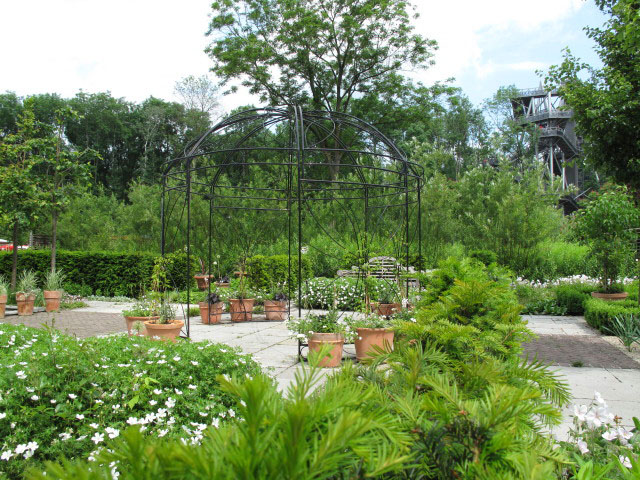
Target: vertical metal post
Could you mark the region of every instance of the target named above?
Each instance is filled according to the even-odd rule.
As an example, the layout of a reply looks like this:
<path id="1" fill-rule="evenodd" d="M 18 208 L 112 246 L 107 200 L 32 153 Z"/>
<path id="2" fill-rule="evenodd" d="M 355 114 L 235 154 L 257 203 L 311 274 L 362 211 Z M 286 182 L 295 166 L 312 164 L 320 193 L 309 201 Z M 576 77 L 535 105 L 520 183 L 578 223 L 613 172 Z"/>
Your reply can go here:
<path id="1" fill-rule="evenodd" d="M 189 158 L 186 163 L 187 168 L 186 177 L 187 184 L 186 188 L 187 204 L 187 234 L 186 238 L 187 242 L 186 246 L 187 260 L 187 276 L 186 280 L 187 290 L 187 309 L 185 319 L 186 333 L 186 337 L 190 338 L 190 319 L 189 315 L 191 282 L 191 252 L 190 243 L 191 221 L 191 211 L 190 207 L 191 199 L 191 158 Z"/>
<path id="2" fill-rule="evenodd" d="M 417 203 L 418 215 L 418 244 L 419 272 L 422 272 L 423 268 L 422 249 L 422 221 L 421 198 L 421 193 L 422 183 L 420 177 L 418 177 L 417 182 L 417 197 L 418 205 Z M 418 288 L 421 292 L 421 283 L 422 282 L 418 281 Z"/>
<path id="3" fill-rule="evenodd" d="M 298 299 L 298 317 L 302 316 L 301 310 L 302 286 L 301 276 L 302 258 L 302 204 L 303 192 L 301 179 L 303 178 L 303 160 L 302 156 L 303 146 L 303 128 L 302 111 L 300 107 L 296 106 L 295 108 L 296 116 L 296 126 L 297 140 L 296 144 L 297 156 L 297 191 L 298 213 Z"/>
<path id="4" fill-rule="evenodd" d="M 162 183 L 161 211 L 161 256 L 164 257 L 165 253 L 165 241 L 166 243 L 165 237 L 166 233 L 165 232 L 165 207 L 166 185 L 166 174 L 163 174 Z"/>
<path id="5" fill-rule="evenodd" d="M 409 243 L 409 200 L 408 177 L 408 167 L 406 163 L 404 165 L 404 176 L 405 198 L 405 213 L 404 217 L 405 225 L 405 237 L 406 259 L 406 273 L 408 274 L 410 262 Z M 408 276 L 405 280 L 405 296 L 408 300 L 409 294 L 409 281 Z"/>

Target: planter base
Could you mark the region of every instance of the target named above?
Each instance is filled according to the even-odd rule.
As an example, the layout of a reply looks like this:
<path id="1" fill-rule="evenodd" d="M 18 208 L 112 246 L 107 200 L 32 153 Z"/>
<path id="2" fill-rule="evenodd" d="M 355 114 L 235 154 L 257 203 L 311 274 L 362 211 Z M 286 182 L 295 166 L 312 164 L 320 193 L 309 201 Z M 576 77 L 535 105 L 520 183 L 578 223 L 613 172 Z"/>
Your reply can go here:
<path id="1" fill-rule="evenodd" d="M 604 300 L 613 301 L 617 301 L 626 299 L 628 297 L 628 293 L 626 292 L 614 293 L 608 293 L 592 292 L 591 295 L 594 298 L 599 298 Z"/>
<path id="2" fill-rule="evenodd" d="M 230 309 L 229 309 L 232 322 L 237 322 L 248 321 L 252 319 L 253 309 L 255 299 L 230 299 Z"/>
<path id="3" fill-rule="evenodd" d="M 16 296 L 17 311 L 19 316 L 29 316 L 33 314 L 34 305 L 35 299 L 35 295 L 32 294 L 27 296 L 23 293 L 17 293 Z"/>
<path id="4" fill-rule="evenodd" d="M 157 320 L 159 318 L 158 316 L 146 317 L 139 317 L 125 316 L 126 323 L 127 325 L 127 329 L 129 336 L 137 335 L 138 336 L 146 336 L 146 331 L 145 322 Z M 134 324 L 139 321 L 143 324 L 143 327 L 138 334 L 134 328 Z"/>
<path id="5" fill-rule="evenodd" d="M 378 347 L 383 350 L 388 351 L 393 351 L 394 331 L 390 329 L 380 328 L 356 328 L 357 336 L 355 341 L 356 357 L 359 362 L 375 355 L 375 347 Z"/>
<path id="6" fill-rule="evenodd" d="M 321 359 L 318 365 L 323 368 L 334 368 L 340 366 L 341 362 L 344 342 L 344 338 L 341 334 L 325 333 L 318 333 L 316 334 L 312 334 L 308 341 L 308 346 L 310 351 L 319 352 L 325 344 L 331 346 L 331 350 L 329 351 L 328 355 Z"/>
<path id="7" fill-rule="evenodd" d="M 43 293 L 45 302 L 45 308 L 46 312 L 59 311 L 60 303 L 62 296 L 62 291 L 46 291 L 46 289 Z"/>
<path id="8" fill-rule="evenodd" d="M 5 312 L 7 299 L 7 295 L 0 295 L 0 319 L 4 318 L 5 316 Z"/>
<path id="9" fill-rule="evenodd" d="M 287 314 L 287 301 L 282 301 L 264 300 L 264 309 L 265 315 L 267 320 L 274 321 L 285 321 Z"/>
<path id="10" fill-rule="evenodd" d="M 197 305 L 199 305 L 201 320 L 203 324 L 216 324 L 220 322 L 221 317 L 224 305 L 221 301 L 210 305 L 206 302 L 201 302 Z"/>
<path id="11" fill-rule="evenodd" d="M 151 321 L 146 321 L 144 322 L 146 329 L 146 336 L 150 338 L 156 338 L 165 341 L 172 341 L 174 344 L 185 322 L 177 320 L 173 320 L 167 324 L 156 324 Z"/>

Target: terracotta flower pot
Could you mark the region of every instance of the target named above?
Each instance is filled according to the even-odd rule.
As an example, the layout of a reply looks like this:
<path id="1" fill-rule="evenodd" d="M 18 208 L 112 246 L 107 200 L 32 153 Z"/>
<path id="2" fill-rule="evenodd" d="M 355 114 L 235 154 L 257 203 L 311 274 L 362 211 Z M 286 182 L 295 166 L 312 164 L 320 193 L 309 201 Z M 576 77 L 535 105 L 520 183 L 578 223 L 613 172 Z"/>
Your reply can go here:
<path id="1" fill-rule="evenodd" d="M 7 300 L 7 295 L 0 295 L 0 319 L 5 317 L 5 311 Z"/>
<path id="2" fill-rule="evenodd" d="M 214 279 L 214 275 L 195 275 L 194 277 L 196 280 L 198 289 L 203 290 L 207 289 L 209 282 L 213 280 Z"/>
<path id="3" fill-rule="evenodd" d="M 629 293 L 625 292 L 615 293 L 607 293 L 593 292 L 592 291 L 591 296 L 595 298 L 599 298 L 605 300 L 614 301 L 623 300 L 627 298 Z"/>
<path id="4" fill-rule="evenodd" d="M 231 320 L 235 322 L 247 321 L 252 319 L 253 308 L 255 299 L 230 299 L 230 308 Z"/>
<path id="5" fill-rule="evenodd" d="M 287 301 L 264 300 L 264 309 L 267 320 L 278 321 L 285 321 L 287 314 Z"/>
<path id="6" fill-rule="evenodd" d="M 371 357 L 374 352 L 374 346 L 377 346 L 384 350 L 389 351 L 393 351 L 394 331 L 390 329 L 380 328 L 356 328 L 357 336 L 355 340 L 356 357 L 358 361 Z"/>
<path id="7" fill-rule="evenodd" d="M 125 316 L 126 323 L 129 336 L 137 335 L 140 336 L 145 336 L 146 332 L 146 327 L 142 328 L 139 333 L 135 333 L 134 325 L 138 320 L 144 325 L 146 321 L 156 320 L 160 317 L 156 316 L 141 317 L 129 316 Z"/>
<path id="8" fill-rule="evenodd" d="M 46 312 L 58 311 L 59 310 L 62 293 L 61 291 L 55 291 L 57 290 L 49 291 L 45 290 L 43 292 L 45 303 L 45 308 Z"/>
<path id="9" fill-rule="evenodd" d="M 379 315 L 387 317 L 392 315 L 396 312 L 401 310 L 401 303 L 394 303 L 388 304 L 378 303 L 376 305 L 375 312 Z"/>
<path id="10" fill-rule="evenodd" d="M 150 338 L 158 338 L 164 341 L 172 341 L 174 344 L 185 322 L 178 320 L 171 320 L 166 324 L 157 324 L 152 321 L 145 321 L 144 324 L 146 328 L 146 336 Z"/>
<path id="11" fill-rule="evenodd" d="M 342 358 L 342 354 L 344 342 L 344 338 L 342 334 L 330 333 L 315 333 L 309 337 L 308 342 L 309 350 L 319 352 L 323 347 L 323 345 L 329 345 L 332 347 L 327 356 L 321 359 L 318 366 L 325 368 L 334 368 L 340 366 Z"/>
<path id="12" fill-rule="evenodd" d="M 20 292 L 16 294 L 16 301 L 17 305 L 18 315 L 23 316 L 29 316 L 33 314 L 35 298 L 34 294 L 27 295 L 24 293 Z"/>
<path id="13" fill-rule="evenodd" d="M 211 304 L 211 308 L 208 302 L 200 302 L 199 306 L 201 318 L 203 324 L 215 324 L 220 322 L 220 321 L 224 306 L 224 302 L 218 302 Z"/>

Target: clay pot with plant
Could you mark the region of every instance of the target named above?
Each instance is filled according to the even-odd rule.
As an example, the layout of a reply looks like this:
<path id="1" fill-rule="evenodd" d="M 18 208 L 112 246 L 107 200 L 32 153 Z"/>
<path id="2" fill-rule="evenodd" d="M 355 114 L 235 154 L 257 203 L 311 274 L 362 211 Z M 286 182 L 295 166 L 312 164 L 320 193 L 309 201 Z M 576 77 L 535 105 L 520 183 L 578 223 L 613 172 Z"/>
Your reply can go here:
<path id="1" fill-rule="evenodd" d="M 337 310 L 333 310 L 321 315 L 311 314 L 301 319 L 290 319 L 287 325 L 292 334 L 299 340 L 305 339 L 308 345 L 310 351 L 320 352 L 328 349 L 327 354 L 319 361 L 319 366 L 325 368 L 334 368 L 340 366 L 345 338 L 345 325 L 339 322 L 339 316 Z"/>
<path id="2" fill-rule="evenodd" d="M 372 303 L 372 310 L 378 315 L 386 317 L 389 317 L 401 309 L 400 297 L 399 290 L 395 284 L 385 285 L 381 290 L 377 296 L 377 301 Z"/>
<path id="3" fill-rule="evenodd" d="M 224 304 L 216 292 L 212 292 L 207 295 L 204 302 L 199 303 L 200 316 L 203 324 L 216 324 L 220 322 L 224 306 Z"/>
<path id="4" fill-rule="evenodd" d="M 39 289 L 37 288 L 36 275 L 32 270 L 27 270 L 22 272 L 19 280 L 17 284 L 16 295 L 16 299 L 18 315 L 23 316 L 29 316 L 33 314 L 34 304 L 36 296 L 39 293 Z"/>
<path id="5" fill-rule="evenodd" d="M 599 287 L 591 296 L 612 300 L 620 300 L 626 298 L 627 294 L 619 280 L 625 266 L 631 263 L 636 239 L 635 229 L 639 223 L 639 215 L 625 187 L 617 186 L 606 186 L 599 192 L 593 194 L 585 207 L 576 213 L 576 231 L 580 237 L 582 242 L 589 246 L 592 255 L 597 261 L 599 268 Z"/>
<path id="6" fill-rule="evenodd" d="M 272 286 L 270 298 L 264 300 L 264 310 L 266 319 L 270 321 L 285 321 L 287 314 L 287 306 L 288 298 L 284 291 L 284 283 Z"/>
<path id="7" fill-rule="evenodd" d="M 158 312 L 159 306 L 156 301 L 151 298 L 151 296 L 147 296 L 133 304 L 132 308 L 123 311 L 122 313 L 125 319 L 129 336 L 135 335 L 140 336 L 145 336 L 145 331 L 144 322 L 158 319 L 159 317 Z"/>
<path id="8" fill-rule="evenodd" d="M 206 267 L 204 260 L 199 257 L 198 261 L 200 268 L 200 272 L 194 276 L 195 280 L 196 280 L 198 289 L 203 290 L 207 289 L 210 282 L 215 278 L 214 275 L 208 273 Z"/>
<path id="9" fill-rule="evenodd" d="M 363 318 L 351 319 L 347 322 L 351 329 L 355 334 L 355 339 L 356 359 L 360 361 L 371 358 L 378 352 L 389 352 L 393 350 L 394 336 L 394 332 L 388 320 L 380 316 L 374 314 L 370 314 Z"/>
<path id="10" fill-rule="evenodd" d="M 241 275 L 238 288 L 235 293 L 235 298 L 229 298 L 229 309 L 232 321 L 237 322 L 248 321 L 252 320 L 253 310 L 255 299 L 253 298 L 249 298 L 249 293 L 246 282 L 246 275 Z M 242 269 L 240 270 L 243 272 L 246 270 Z"/>
<path id="11" fill-rule="evenodd" d="M 146 336 L 153 339 L 157 339 L 165 341 L 170 341 L 174 343 L 179 335 L 181 330 L 184 325 L 183 321 L 176 319 L 176 313 L 172 306 L 168 303 L 165 302 L 160 304 L 158 311 L 158 318 L 145 321 L 144 323 L 146 330 Z"/>
<path id="12" fill-rule="evenodd" d="M 230 284 L 230 277 L 227 275 L 223 275 L 225 276 L 220 277 L 216 283 L 216 286 L 220 288 L 229 288 Z"/>
<path id="13" fill-rule="evenodd" d="M 0 319 L 4 318 L 6 306 L 9 287 L 9 283 L 4 276 L 0 275 Z"/>
<path id="14" fill-rule="evenodd" d="M 62 285 L 66 278 L 65 273 L 61 270 L 53 270 L 48 272 L 46 276 L 43 290 L 43 294 L 45 302 L 45 310 L 48 312 L 59 311 L 61 301 L 63 293 L 63 289 Z"/>

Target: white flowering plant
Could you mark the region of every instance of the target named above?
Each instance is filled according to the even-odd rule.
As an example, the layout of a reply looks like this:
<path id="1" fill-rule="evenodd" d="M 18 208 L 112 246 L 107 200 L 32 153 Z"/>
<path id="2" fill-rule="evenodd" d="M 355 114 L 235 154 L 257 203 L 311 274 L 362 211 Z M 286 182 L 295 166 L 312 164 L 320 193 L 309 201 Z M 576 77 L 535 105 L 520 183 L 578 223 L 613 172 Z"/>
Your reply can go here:
<path id="1" fill-rule="evenodd" d="M 292 337 L 296 338 L 304 342 L 314 333 L 338 333 L 347 337 L 351 337 L 351 329 L 348 324 L 346 318 L 343 318 L 339 311 L 335 310 L 331 310 L 326 313 L 320 314 L 311 313 L 301 318 L 290 317 L 287 321 L 287 325 Z"/>
<path id="2" fill-rule="evenodd" d="M 199 442 L 207 425 L 215 426 L 237 416 L 238 406 L 233 398 L 221 391 L 215 377 L 221 374 L 232 376 L 253 376 L 261 370 L 249 355 L 240 355 L 237 349 L 220 344 L 183 342 L 158 346 L 157 342 L 141 337 L 115 336 L 102 338 L 76 339 L 55 331 L 0 324 L 0 477 L 21 478 L 26 468 L 63 455 L 69 458 L 85 458 L 133 424 L 150 436 L 180 438 L 187 442 Z"/>
<path id="3" fill-rule="evenodd" d="M 592 402 L 588 405 L 573 405 L 573 426 L 569 433 L 570 437 L 570 442 L 562 442 L 565 449 L 573 453 L 576 459 L 577 467 L 573 467 L 575 478 L 584 478 L 578 474 L 582 468 L 591 469 L 602 476 L 596 478 L 640 478 L 640 419 L 633 417 L 634 427 L 625 426 L 622 418 L 610 412 L 608 405 L 599 392 L 595 392 Z"/>

